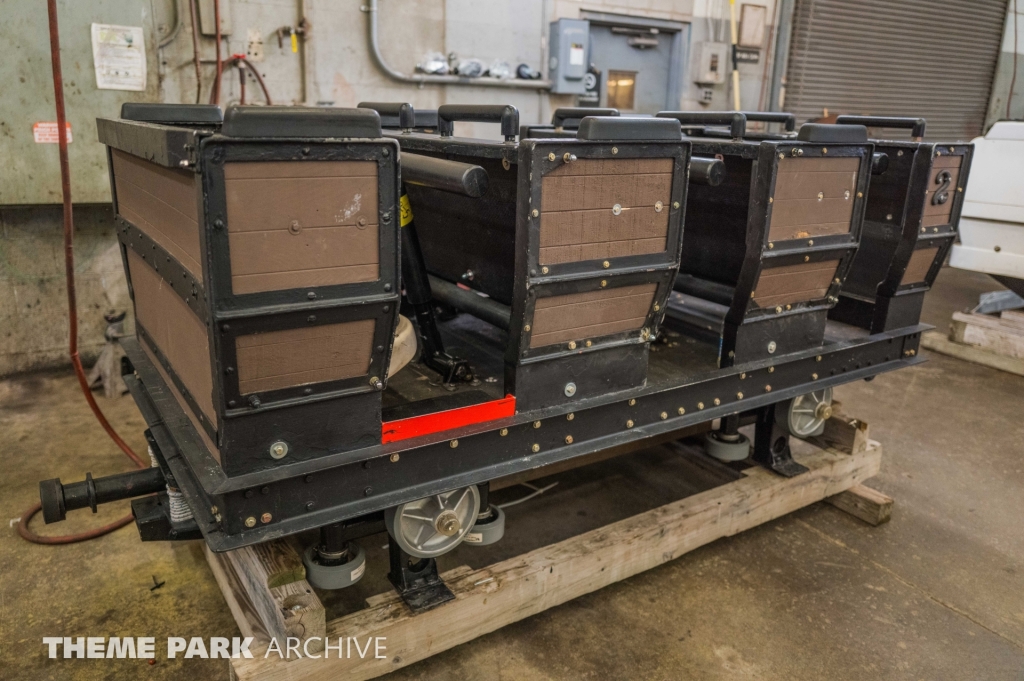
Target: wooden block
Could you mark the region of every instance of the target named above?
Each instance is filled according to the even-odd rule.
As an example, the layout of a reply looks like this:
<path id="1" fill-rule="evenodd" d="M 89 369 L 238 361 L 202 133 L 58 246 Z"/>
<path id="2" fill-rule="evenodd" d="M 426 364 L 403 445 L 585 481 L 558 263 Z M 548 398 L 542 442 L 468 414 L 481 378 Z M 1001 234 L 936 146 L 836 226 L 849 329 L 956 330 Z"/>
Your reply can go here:
<path id="1" fill-rule="evenodd" d="M 415 615 L 397 598 L 370 599 L 375 605 L 329 622 L 326 634 L 333 639 L 343 636 L 386 637 L 386 658 L 295 659 L 285 662 L 254 649 L 254 658 L 231 660 L 239 680 L 268 681 L 323 681 L 340 678 L 357 680 L 377 677 L 669 561 L 717 539 L 733 535 L 849 489 L 879 472 L 882 447 L 869 441 L 851 454 L 822 449 L 796 458 L 809 469 L 807 473 L 788 479 L 756 466 L 738 480 L 603 527 L 463 575 L 446 582 L 457 598 L 441 607 Z"/>
<path id="2" fill-rule="evenodd" d="M 295 637 L 303 641 L 312 637 L 323 637 L 326 630 L 326 623 L 324 607 L 305 579 L 294 579 L 296 574 L 295 561 L 303 568 L 294 547 L 283 539 L 214 555 L 213 559 L 225 575 L 227 585 L 237 602 L 246 601 L 248 606 L 232 608 L 232 612 L 241 630 L 253 612 L 268 636 L 276 638 L 280 644 L 288 637 Z M 310 649 L 315 650 L 318 646 L 311 644 Z M 227 591 L 222 583 L 222 590 Z"/>
<path id="3" fill-rule="evenodd" d="M 893 502 L 892 498 L 881 492 L 859 484 L 841 493 L 825 499 L 828 503 L 868 523 L 873 526 L 877 526 L 890 520 Z"/>
<path id="4" fill-rule="evenodd" d="M 223 554 L 214 553 L 204 541 L 204 553 L 215 579 L 243 637 L 254 637 L 257 643 L 264 645 L 269 643 L 270 637 L 251 601 L 246 594 L 231 565 L 227 561 Z"/>
<path id="5" fill-rule="evenodd" d="M 922 337 L 922 346 L 927 349 L 960 359 L 1019 375 L 1024 376 L 1024 360 L 1016 359 L 992 353 L 976 346 L 966 345 L 952 341 L 939 331 L 928 331 Z"/>
<path id="6" fill-rule="evenodd" d="M 960 343 L 977 346 L 991 353 L 1017 359 L 1024 359 L 1024 328 L 995 317 L 979 314 L 955 312 L 952 318 L 950 340 Z"/>
<path id="7" fill-rule="evenodd" d="M 865 422 L 840 415 L 837 402 L 833 416 L 826 421 L 823 433 L 818 436 L 806 438 L 806 441 L 822 449 L 833 450 L 844 453 L 855 454 L 865 451 L 868 445 L 868 426 Z"/>

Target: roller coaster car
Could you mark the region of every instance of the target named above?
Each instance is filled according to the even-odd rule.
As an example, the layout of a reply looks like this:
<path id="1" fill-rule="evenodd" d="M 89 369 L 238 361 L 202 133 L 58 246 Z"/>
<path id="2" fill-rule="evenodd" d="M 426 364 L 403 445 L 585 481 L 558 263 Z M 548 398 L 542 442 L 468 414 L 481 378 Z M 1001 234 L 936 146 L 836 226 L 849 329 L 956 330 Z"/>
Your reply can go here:
<path id="1" fill-rule="evenodd" d="M 860 247 L 840 292 L 838 304 L 829 312 L 829 317 L 876 332 L 913 325 L 919 322 L 924 296 L 934 281 L 955 239 L 973 154 L 973 144 L 922 143 L 926 123 L 923 118 L 839 116 L 836 123 L 874 128 L 905 128 L 911 131 L 912 141 L 874 139 L 875 161 L 870 181 Z"/>
<path id="2" fill-rule="evenodd" d="M 873 149 L 864 127 L 805 124 L 795 136 L 758 134 L 756 139 L 746 138 L 747 116 L 741 113 L 660 112 L 657 117 L 679 120 L 689 132 L 695 155 L 722 159 L 725 167 L 724 180 L 717 186 L 690 183 L 681 266 L 668 316 L 688 332 L 720 344 L 719 360 L 721 367 L 817 347 L 822 345 L 828 310 L 834 306 L 859 244 Z M 705 133 L 703 126 L 729 125 L 729 140 Z M 793 127 L 788 114 L 762 114 L 763 119 Z"/>
<path id="3" fill-rule="evenodd" d="M 503 309 L 508 333 L 505 355 L 505 392 L 515 398 L 518 410 L 567 404 L 589 397 L 642 387 L 646 380 L 649 345 L 658 330 L 678 267 L 690 145 L 681 139 L 677 121 L 584 116 L 573 139 L 524 139 L 517 143 L 518 111 L 512 106 L 452 106 L 438 108 L 439 135 L 393 133 L 402 147 L 403 173 L 407 162 L 428 157 L 482 168 L 489 180 L 485 194 L 475 197 L 405 180 L 417 241 L 434 290 L 443 292 L 457 284 L 487 296 L 489 305 Z M 455 121 L 500 122 L 505 142 L 453 137 Z"/>

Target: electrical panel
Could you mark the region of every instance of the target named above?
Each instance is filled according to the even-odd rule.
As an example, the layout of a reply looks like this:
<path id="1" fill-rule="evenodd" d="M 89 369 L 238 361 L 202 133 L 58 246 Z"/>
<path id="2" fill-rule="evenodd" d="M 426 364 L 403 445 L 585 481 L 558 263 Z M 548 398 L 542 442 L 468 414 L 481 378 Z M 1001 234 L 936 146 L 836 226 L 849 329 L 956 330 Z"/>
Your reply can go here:
<path id="1" fill-rule="evenodd" d="M 727 43 L 709 42 L 699 42 L 695 44 L 693 64 L 694 65 L 693 82 L 700 84 L 720 84 L 725 82 L 728 74 L 731 70 L 729 59 L 731 46 Z"/>
<path id="2" fill-rule="evenodd" d="M 584 94 L 587 90 L 586 76 L 589 68 L 590 58 L 589 21 L 563 18 L 551 23 L 549 35 L 550 56 L 549 63 L 549 77 L 552 82 L 551 92 L 557 94 Z"/>
<path id="3" fill-rule="evenodd" d="M 231 4 L 228 0 L 198 0 L 199 17 L 199 21 L 201 33 L 206 36 L 212 36 L 216 35 L 216 23 L 215 18 L 219 13 L 220 23 L 220 31 L 222 35 L 230 35 L 231 31 L 231 12 L 230 8 Z M 219 3 L 219 7 L 215 7 L 215 3 Z"/>

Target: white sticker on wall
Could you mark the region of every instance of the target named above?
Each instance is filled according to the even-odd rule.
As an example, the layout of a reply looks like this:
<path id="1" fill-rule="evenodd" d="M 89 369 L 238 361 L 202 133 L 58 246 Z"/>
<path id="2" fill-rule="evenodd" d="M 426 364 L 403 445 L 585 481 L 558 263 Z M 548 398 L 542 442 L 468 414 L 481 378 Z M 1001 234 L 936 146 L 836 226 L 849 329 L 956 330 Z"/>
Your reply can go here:
<path id="1" fill-rule="evenodd" d="M 570 53 L 569 57 L 570 65 L 580 66 L 584 65 L 585 50 L 582 44 L 572 43 L 570 46 Z"/>
<path id="2" fill-rule="evenodd" d="M 91 27 L 93 55 L 97 85 L 99 89 L 142 91 L 146 90 L 146 57 L 143 28 L 92 23 Z"/>

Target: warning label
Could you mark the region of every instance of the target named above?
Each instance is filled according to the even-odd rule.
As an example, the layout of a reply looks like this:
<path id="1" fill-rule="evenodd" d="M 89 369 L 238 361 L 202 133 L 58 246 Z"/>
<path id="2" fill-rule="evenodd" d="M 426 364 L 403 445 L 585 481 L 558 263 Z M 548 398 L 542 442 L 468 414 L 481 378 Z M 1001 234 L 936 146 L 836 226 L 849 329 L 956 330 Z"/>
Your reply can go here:
<path id="1" fill-rule="evenodd" d="M 59 134 L 57 122 L 36 122 L 33 126 L 33 134 L 35 143 L 46 143 L 55 144 L 59 143 Z M 66 122 L 66 132 L 68 144 L 72 142 L 72 134 L 70 122 Z"/>

